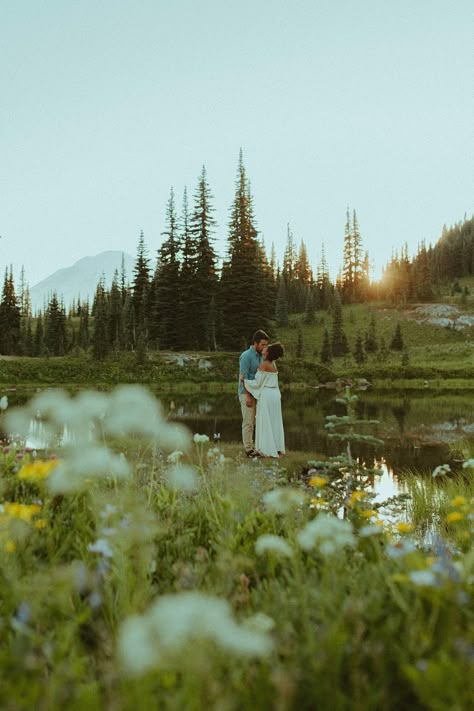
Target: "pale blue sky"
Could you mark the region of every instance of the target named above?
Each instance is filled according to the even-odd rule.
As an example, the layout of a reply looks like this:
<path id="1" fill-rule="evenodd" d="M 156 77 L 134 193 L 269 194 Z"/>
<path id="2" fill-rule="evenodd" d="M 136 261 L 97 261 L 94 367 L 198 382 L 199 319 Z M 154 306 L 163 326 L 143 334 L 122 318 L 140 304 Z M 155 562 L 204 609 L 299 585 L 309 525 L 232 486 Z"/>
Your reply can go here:
<path id="1" fill-rule="evenodd" d="M 192 195 L 203 163 L 215 198 L 218 253 L 223 254 L 240 146 L 251 183 L 257 220 L 268 248 L 273 241 L 281 259 L 289 221 L 297 243 L 303 239 L 315 268 L 323 240 L 330 265 L 335 274 L 341 257 L 346 205 L 356 209 L 364 243 L 378 268 L 406 241 L 413 252 L 420 240 L 436 241 L 444 223 L 451 224 L 472 213 L 473 164 L 472 41 L 473 17 L 468 0 L 302 0 L 291 3 L 280 0 L 227 2 L 223 0 L 0 0 L 0 269 L 12 261 L 17 275 L 23 263 L 30 285 L 82 257 L 113 248 L 134 254 L 141 228 L 152 255 L 159 246 L 170 185 L 174 187 L 179 205 L 185 184 Z"/>

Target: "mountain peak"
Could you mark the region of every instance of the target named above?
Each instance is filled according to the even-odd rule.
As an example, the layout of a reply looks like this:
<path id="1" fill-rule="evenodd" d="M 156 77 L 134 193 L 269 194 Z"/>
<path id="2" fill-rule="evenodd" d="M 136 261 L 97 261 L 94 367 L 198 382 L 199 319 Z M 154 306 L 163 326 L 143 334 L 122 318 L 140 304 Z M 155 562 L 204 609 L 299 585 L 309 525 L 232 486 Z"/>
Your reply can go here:
<path id="1" fill-rule="evenodd" d="M 56 271 L 30 288 L 30 294 L 33 311 L 42 309 L 54 292 L 63 300 L 66 308 L 77 298 L 92 300 L 98 283 L 101 277 L 105 277 L 106 286 L 110 286 L 116 269 L 120 273 L 123 259 L 127 278 L 130 278 L 133 269 L 134 261 L 130 255 L 122 251 L 108 250 L 94 256 L 86 256 L 80 259 L 70 266 Z"/>

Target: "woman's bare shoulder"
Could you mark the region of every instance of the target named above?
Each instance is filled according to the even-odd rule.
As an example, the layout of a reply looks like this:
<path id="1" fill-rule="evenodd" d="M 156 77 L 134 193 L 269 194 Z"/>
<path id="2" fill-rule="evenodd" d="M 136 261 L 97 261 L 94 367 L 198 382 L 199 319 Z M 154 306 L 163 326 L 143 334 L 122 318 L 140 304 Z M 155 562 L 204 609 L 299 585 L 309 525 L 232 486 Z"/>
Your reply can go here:
<path id="1" fill-rule="evenodd" d="M 266 372 L 272 372 L 274 371 L 274 367 L 272 363 L 268 361 L 264 361 L 259 365 L 259 370 Z"/>

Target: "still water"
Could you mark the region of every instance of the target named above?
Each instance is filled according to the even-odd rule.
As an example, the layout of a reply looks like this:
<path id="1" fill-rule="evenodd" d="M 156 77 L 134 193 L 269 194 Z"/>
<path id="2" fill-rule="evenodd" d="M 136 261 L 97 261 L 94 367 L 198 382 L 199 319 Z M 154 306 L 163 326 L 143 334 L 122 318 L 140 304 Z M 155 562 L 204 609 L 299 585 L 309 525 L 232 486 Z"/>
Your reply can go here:
<path id="1" fill-rule="evenodd" d="M 377 420 L 379 424 L 373 427 L 363 427 L 364 431 L 383 440 L 385 444 L 375 447 L 353 445 L 353 453 L 368 462 L 376 461 L 389 472 L 397 474 L 408 468 L 431 472 L 437 465 L 452 461 L 459 456 L 453 446 L 461 440 L 474 440 L 474 400 L 471 394 L 456 394 L 433 390 L 418 392 L 358 392 L 357 415 L 360 420 Z M 341 453 L 341 443 L 328 440 L 324 419 L 331 414 L 344 415 L 345 406 L 337 402 L 335 391 L 321 391 L 308 388 L 303 391 L 282 391 L 282 406 L 287 450 L 308 452 L 308 458 L 320 458 Z M 169 420 L 183 423 L 194 433 L 207 434 L 212 442 L 215 435 L 222 442 L 239 442 L 241 437 L 241 422 L 240 405 L 236 394 L 202 392 L 189 394 L 155 391 Z M 7 392 L 11 406 L 25 402 L 33 392 Z M 38 430 L 38 424 L 32 422 L 30 446 L 41 448 L 41 434 Z M 63 432 L 62 439 L 67 439 L 67 432 Z"/>

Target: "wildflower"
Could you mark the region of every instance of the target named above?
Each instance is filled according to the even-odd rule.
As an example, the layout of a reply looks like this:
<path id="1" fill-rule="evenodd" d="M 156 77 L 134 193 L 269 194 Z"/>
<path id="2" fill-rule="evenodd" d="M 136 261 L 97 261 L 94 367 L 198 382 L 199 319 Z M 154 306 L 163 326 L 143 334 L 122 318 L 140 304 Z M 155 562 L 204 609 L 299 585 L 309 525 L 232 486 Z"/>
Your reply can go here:
<path id="1" fill-rule="evenodd" d="M 101 538 L 93 543 L 88 545 L 87 549 L 91 552 L 96 553 L 106 558 L 113 558 L 113 552 L 107 539 Z"/>
<path id="2" fill-rule="evenodd" d="M 263 501 L 267 509 L 276 513 L 285 513 L 303 504 L 305 500 L 305 496 L 301 491 L 287 487 L 282 487 L 270 491 L 264 494 Z"/>
<path id="3" fill-rule="evenodd" d="M 244 621 L 244 626 L 254 631 L 266 633 L 271 631 L 275 626 L 275 622 L 272 618 L 261 612 L 258 612 Z"/>
<path id="4" fill-rule="evenodd" d="M 47 524 L 46 520 L 42 518 L 39 518 L 35 520 L 34 524 L 35 528 L 40 529 L 41 529 L 45 528 Z"/>
<path id="5" fill-rule="evenodd" d="M 15 552 L 16 550 L 16 545 L 12 540 L 8 540 L 5 544 L 5 548 L 6 552 L 10 553 L 10 554 Z"/>
<path id="6" fill-rule="evenodd" d="M 416 585 L 422 587 L 431 587 L 435 586 L 436 582 L 436 577 L 431 571 L 427 570 L 416 570 L 408 573 L 409 579 Z"/>
<path id="7" fill-rule="evenodd" d="M 26 522 L 26 523 L 30 523 L 32 519 L 40 510 L 41 506 L 37 504 L 31 504 L 31 505 L 13 502 L 9 503 L 5 503 L 3 509 L 5 514 L 6 514 L 12 518 L 17 518 Z"/>
<path id="8" fill-rule="evenodd" d="M 366 509 L 368 510 L 364 510 L 361 512 L 361 516 L 364 518 L 373 518 L 377 516 L 377 511 L 376 511 L 372 509 Z"/>
<path id="9" fill-rule="evenodd" d="M 130 469 L 125 457 L 112 452 L 106 447 L 98 445 L 91 445 L 85 448 L 74 448 L 68 452 L 64 459 L 52 472 L 48 479 L 48 487 L 54 493 L 68 493 L 85 488 L 92 477 L 103 477 L 112 476 L 118 478 L 125 478 L 130 474 Z"/>
<path id="10" fill-rule="evenodd" d="M 432 473 L 432 477 L 435 478 L 439 476 L 443 476 L 451 472 L 451 468 L 450 468 L 449 464 L 444 464 L 436 467 Z"/>
<path id="11" fill-rule="evenodd" d="M 168 470 L 165 475 L 168 484 L 172 489 L 190 492 L 198 490 L 198 479 L 196 469 L 191 466 L 186 466 L 177 464 Z"/>
<path id="12" fill-rule="evenodd" d="M 414 528 L 412 524 L 405 522 L 401 521 L 403 522 L 399 522 L 396 524 L 396 528 L 399 533 L 408 533 L 412 532 Z"/>
<path id="13" fill-rule="evenodd" d="M 446 522 L 449 523 L 453 523 L 461 520 L 465 517 L 464 516 L 461 512 L 457 511 L 453 511 L 455 512 L 450 512 L 446 517 Z"/>
<path id="14" fill-rule="evenodd" d="M 167 460 L 169 462 L 174 464 L 180 461 L 180 460 L 183 456 L 183 452 L 180 450 L 176 450 L 168 455 Z"/>
<path id="15" fill-rule="evenodd" d="M 326 502 L 324 498 L 320 496 L 311 499 L 309 508 L 313 509 L 315 508 L 319 508 L 325 505 Z"/>
<path id="16" fill-rule="evenodd" d="M 464 467 L 462 468 L 469 468 L 474 469 L 474 458 L 472 458 L 465 460 L 462 466 Z"/>
<path id="17" fill-rule="evenodd" d="M 273 553 L 279 556 L 288 557 L 292 557 L 293 553 L 292 548 L 284 538 L 276 535 L 266 534 L 258 538 L 255 544 L 255 550 L 258 556 L 266 552 Z"/>
<path id="18" fill-rule="evenodd" d="M 363 499 L 367 497 L 367 492 L 358 490 L 359 491 L 353 491 L 351 494 L 349 501 L 349 505 L 352 505 Z"/>
<path id="19" fill-rule="evenodd" d="M 17 475 L 19 479 L 35 482 L 41 481 L 48 477 L 52 470 L 56 467 L 59 462 L 59 459 L 46 461 L 42 460 L 38 460 L 32 463 L 25 464 L 20 470 Z"/>
<path id="20" fill-rule="evenodd" d="M 324 555 L 330 555 L 342 549 L 346 546 L 354 547 L 355 541 L 351 524 L 347 520 L 343 520 L 327 514 L 320 513 L 317 517 L 308 523 L 305 527 L 297 536 L 298 542 L 303 549 L 308 551 L 315 547 Z"/>
<path id="21" fill-rule="evenodd" d="M 0 399 L 0 409 L 1 411 L 5 411 L 8 407 L 8 400 L 7 396 L 2 396 Z"/>
<path id="22" fill-rule="evenodd" d="M 272 645 L 269 636 L 264 632 L 246 628 L 233 620 L 229 604 L 225 600 L 195 592 L 185 592 L 173 595 L 164 595 L 155 602 L 144 615 L 130 617 L 123 623 L 119 632 L 118 647 L 122 664 L 127 672 L 132 675 L 142 674 L 156 667 L 167 668 L 182 668 L 184 651 L 201 640 L 211 640 L 225 652 L 239 656 L 260 657 L 268 654 Z"/>
<path id="23" fill-rule="evenodd" d="M 327 485 L 328 482 L 326 478 L 318 475 L 312 477 L 309 481 L 309 485 L 312 487 L 317 488 L 321 488 Z"/>
<path id="24" fill-rule="evenodd" d="M 375 522 L 375 525 L 367 525 L 363 527 L 359 530 L 359 535 L 361 538 L 370 537 L 382 534 L 383 532 L 382 528 L 379 524 L 379 522 Z"/>
<path id="25" fill-rule="evenodd" d="M 467 503 L 465 497 L 461 496 L 456 496 L 450 503 L 452 507 L 456 507 L 465 505 Z"/>
<path id="26" fill-rule="evenodd" d="M 209 442 L 209 438 L 207 435 L 203 434 L 194 434 L 193 439 L 194 443 L 199 444 L 203 444 Z"/>

